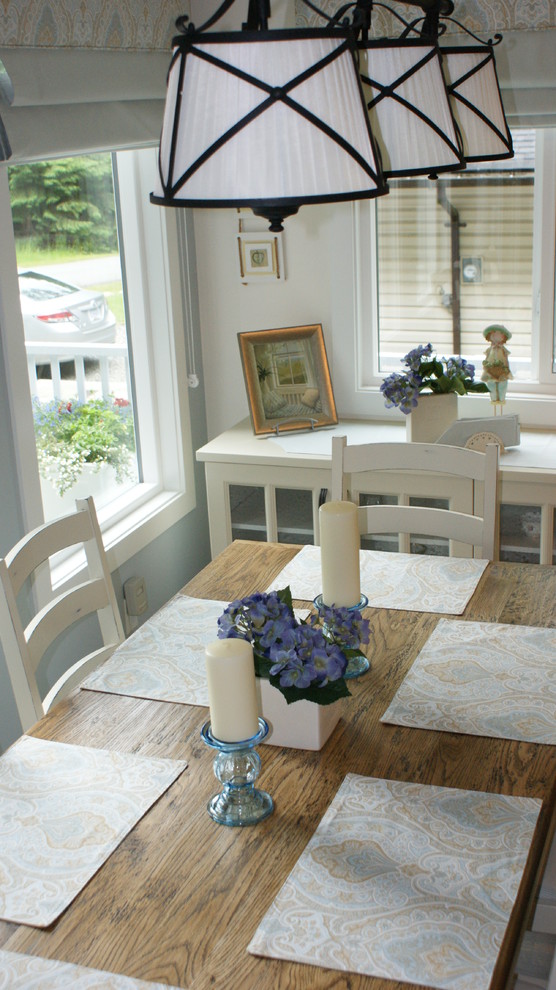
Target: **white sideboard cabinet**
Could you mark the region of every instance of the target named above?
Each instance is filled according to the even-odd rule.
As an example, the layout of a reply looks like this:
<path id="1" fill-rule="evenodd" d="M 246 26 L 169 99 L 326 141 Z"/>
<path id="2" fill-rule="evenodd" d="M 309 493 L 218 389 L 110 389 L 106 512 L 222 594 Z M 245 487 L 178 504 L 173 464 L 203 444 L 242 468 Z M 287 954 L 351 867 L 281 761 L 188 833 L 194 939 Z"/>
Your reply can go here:
<path id="1" fill-rule="evenodd" d="M 331 435 L 346 434 L 349 443 L 394 441 L 405 442 L 404 424 L 370 421 L 343 421 L 335 427 L 301 434 L 285 434 L 269 437 L 255 437 L 248 418 L 214 439 L 197 451 L 197 457 L 205 466 L 212 556 L 216 555 L 234 539 L 241 538 L 274 542 L 319 543 L 318 510 L 321 502 L 329 498 Z M 556 561 L 554 513 L 556 502 L 556 435 L 547 431 L 522 431 L 521 446 L 505 451 L 500 460 L 500 528 L 499 559 L 555 565 Z M 447 476 L 439 475 L 433 498 L 429 489 L 430 482 L 413 472 L 385 474 L 381 472 L 362 481 L 355 496 L 359 501 L 414 502 L 450 507 L 460 511 L 471 511 L 474 498 L 481 498 L 470 483 L 463 486 Z M 417 535 L 368 540 L 364 545 L 372 548 L 448 554 L 447 541 L 422 539 Z"/>

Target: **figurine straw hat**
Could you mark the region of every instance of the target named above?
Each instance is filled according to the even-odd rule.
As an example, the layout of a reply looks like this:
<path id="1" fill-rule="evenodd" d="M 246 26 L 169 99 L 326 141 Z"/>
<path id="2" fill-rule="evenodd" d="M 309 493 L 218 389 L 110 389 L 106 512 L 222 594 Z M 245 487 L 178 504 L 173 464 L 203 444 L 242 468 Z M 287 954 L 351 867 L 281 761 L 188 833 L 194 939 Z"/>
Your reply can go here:
<path id="1" fill-rule="evenodd" d="M 508 329 L 502 325 L 494 324 L 487 327 L 483 332 L 483 336 L 488 340 L 490 339 L 490 334 L 496 331 L 503 334 L 506 340 L 511 339 L 512 335 Z"/>

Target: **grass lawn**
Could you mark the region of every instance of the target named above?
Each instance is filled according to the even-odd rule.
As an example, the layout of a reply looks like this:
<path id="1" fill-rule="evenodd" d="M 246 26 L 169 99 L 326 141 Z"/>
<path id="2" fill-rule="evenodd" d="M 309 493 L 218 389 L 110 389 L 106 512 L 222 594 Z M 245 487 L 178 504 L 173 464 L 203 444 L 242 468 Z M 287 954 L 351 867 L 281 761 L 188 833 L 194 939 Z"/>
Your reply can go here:
<path id="1" fill-rule="evenodd" d="M 116 317 L 118 324 L 125 324 L 125 317 L 123 295 L 121 282 L 114 282 L 95 285 L 94 288 L 104 294 L 109 307 Z"/>
<path id="2" fill-rule="evenodd" d="M 94 254 L 87 254 L 66 248 L 46 249 L 38 248 L 32 240 L 27 238 L 17 238 L 16 243 L 16 249 L 18 268 L 46 265 L 62 264 L 74 261 L 83 261 L 88 259 L 99 258 L 114 254 L 114 251 Z"/>

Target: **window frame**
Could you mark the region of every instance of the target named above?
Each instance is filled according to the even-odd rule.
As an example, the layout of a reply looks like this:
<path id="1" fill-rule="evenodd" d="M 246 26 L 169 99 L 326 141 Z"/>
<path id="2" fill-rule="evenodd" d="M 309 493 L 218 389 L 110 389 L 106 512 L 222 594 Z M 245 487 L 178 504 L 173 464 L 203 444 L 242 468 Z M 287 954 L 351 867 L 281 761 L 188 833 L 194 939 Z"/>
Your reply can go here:
<path id="1" fill-rule="evenodd" d="M 155 148 L 115 152 L 121 222 L 123 237 L 120 252 L 126 276 L 130 322 L 129 333 L 135 408 L 141 453 L 142 481 L 97 512 L 112 572 L 196 507 L 193 454 L 187 385 L 186 334 L 194 329 L 187 324 L 193 307 L 185 304 L 193 291 L 189 269 L 182 259 L 182 244 L 193 244 L 192 219 L 188 211 L 168 211 L 152 206 L 149 201 L 157 160 Z M 23 327 L 19 301 L 16 252 L 6 166 L 0 169 L 0 226 L 4 234 L 0 248 L 0 320 L 2 327 L 4 358 L 9 369 L 9 401 L 24 526 L 27 531 L 42 523 L 43 515 Z M 82 564 L 78 554 L 63 561 L 52 575 L 53 585 L 59 588 L 78 579 Z"/>
<path id="2" fill-rule="evenodd" d="M 556 427 L 556 374 L 553 370 L 552 350 L 554 338 L 555 312 L 556 225 L 556 128 L 537 130 L 534 209 L 532 366 L 539 380 L 531 383 L 512 382 L 505 408 L 506 414 L 519 414 L 521 425 L 542 428 Z M 383 418 L 394 412 L 385 410 L 383 399 L 379 389 L 385 375 L 378 371 L 378 280 L 376 250 L 376 201 L 361 201 L 353 205 L 353 231 L 356 393 L 360 399 L 365 398 L 368 414 Z M 484 399 L 469 394 L 465 399 L 465 416 L 476 417 L 485 415 Z"/>

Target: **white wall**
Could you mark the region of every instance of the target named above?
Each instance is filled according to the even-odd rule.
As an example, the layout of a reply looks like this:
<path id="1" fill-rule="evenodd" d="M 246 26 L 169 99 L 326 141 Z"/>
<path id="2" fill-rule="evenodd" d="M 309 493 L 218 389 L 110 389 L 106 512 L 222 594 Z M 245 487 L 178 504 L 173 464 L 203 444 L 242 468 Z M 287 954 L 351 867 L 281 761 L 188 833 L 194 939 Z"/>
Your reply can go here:
<path id="1" fill-rule="evenodd" d="M 335 214 L 339 211 L 351 215 L 350 205 L 340 207 L 322 206 L 302 207 L 298 215 L 287 219 L 283 236 L 286 279 L 283 283 L 244 284 L 240 281 L 237 244 L 238 216 L 234 210 L 195 210 L 195 231 L 199 287 L 208 433 L 211 438 L 249 414 L 237 336 L 239 332 L 322 323 L 335 391 L 336 346 L 332 325 L 333 306 L 331 287 L 331 267 L 334 260 L 345 264 L 345 244 L 336 253 L 333 236 Z M 264 222 L 259 229 L 265 230 Z"/>

